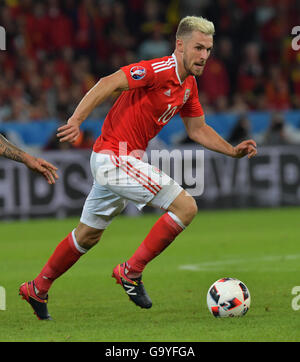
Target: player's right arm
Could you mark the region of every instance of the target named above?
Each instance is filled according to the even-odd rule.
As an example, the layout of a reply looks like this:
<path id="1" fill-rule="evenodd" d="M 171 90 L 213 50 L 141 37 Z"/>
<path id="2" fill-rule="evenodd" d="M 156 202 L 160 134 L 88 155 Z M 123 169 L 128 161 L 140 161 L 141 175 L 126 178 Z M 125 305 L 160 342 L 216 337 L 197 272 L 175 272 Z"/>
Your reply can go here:
<path id="1" fill-rule="evenodd" d="M 58 130 L 57 136 L 60 140 L 60 142 L 74 142 L 80 134 L 80 126 L 82 123 L 96 107 L 106 100 L 106 99 L 116 91 L 121 91 L 129 89 L 128 81 L 126 75 L 122 70 L 118 70 L 118 71 L 108 76 L 101 78 L 96 84 L 96 85 L 89 90 L 82 99 L 76 108 L 73 114 L 69 119 L 66 125 L 61 126 Z"/>

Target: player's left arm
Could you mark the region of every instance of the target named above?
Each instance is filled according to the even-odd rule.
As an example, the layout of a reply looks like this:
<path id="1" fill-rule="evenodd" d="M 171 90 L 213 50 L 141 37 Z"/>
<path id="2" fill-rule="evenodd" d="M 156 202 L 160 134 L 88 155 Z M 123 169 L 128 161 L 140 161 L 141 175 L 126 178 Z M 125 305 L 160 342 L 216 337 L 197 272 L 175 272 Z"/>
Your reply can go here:
<path id="1" fill-rule="evenodd" d="M 19 162 L 23 163 L 30 169 L 37 172 L 41 173 L 45 178 L 49 184 L 54 184 L 58 176 L 56 173 L 57 169 L 55 166 L 41 158 L 37 158 L 20 149 L 7 140 L 5 137 L 0 134 L 0 156 Z"/>
<path id="2" fill-rule="evenodd" d="M 200 144 L 206 148 L 211 150 L 217 152 L 236 158 L 241 158 L 247 155 L 249 159 L 255 156 L 257 152 L 256 146 L 256 142 L 252 139 L 243 141 L 235 147 L 230 144 L 216 132 L 213 128 L 206 124 L 205 119 L 205 115 L 198 117 L 183 117 L 183 121 L 188 135 L 190 139 Z"/>

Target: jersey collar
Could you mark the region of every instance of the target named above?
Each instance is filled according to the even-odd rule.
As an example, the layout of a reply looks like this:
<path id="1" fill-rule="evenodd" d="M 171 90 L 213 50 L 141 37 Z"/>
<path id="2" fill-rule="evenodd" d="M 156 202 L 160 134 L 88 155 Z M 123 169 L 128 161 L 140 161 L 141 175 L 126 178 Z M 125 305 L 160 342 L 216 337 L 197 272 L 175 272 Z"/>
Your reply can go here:
<path id="1" fill-rule="evenodd" d="M 175 70 L 178 80 L 181 86 L 183 83 L 180 78 L 178 71 L 178 68 L 177 59 L 174 53 L 172 55 L 173 59 L 174 57 L 175 63 Z"/>

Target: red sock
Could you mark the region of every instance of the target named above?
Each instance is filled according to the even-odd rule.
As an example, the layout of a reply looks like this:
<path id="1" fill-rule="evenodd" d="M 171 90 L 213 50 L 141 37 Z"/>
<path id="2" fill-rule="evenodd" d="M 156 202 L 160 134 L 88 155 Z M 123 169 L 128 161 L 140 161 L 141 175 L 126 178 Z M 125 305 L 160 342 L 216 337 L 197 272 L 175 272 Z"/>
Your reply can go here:
<path id="1" fill-rule="evenodd" d="M 39 295 L 47 294 L 47 293 L 55 279 L 56 279 L 68 270 L 83 254 L 75 246 L 72 234 L 71 232 L 64 240 L 59 243 L 54 252 L 47 262 L 38 276 L 34 280 L 35 285 L 38 290 Z"/>
<path id="2" fill-rule="evenodd" d="M 181 227 L 169 214 L 170 213 L 165 213 L 154 225 L 145 239 L 135 252 L 131 258 L 127 262 L 127 268 L 129 272 L 137 273 L 141 273 L 149 262 L 163 251 L 176 237 L 184 228 L 184 227 L 181 223 Z"/>

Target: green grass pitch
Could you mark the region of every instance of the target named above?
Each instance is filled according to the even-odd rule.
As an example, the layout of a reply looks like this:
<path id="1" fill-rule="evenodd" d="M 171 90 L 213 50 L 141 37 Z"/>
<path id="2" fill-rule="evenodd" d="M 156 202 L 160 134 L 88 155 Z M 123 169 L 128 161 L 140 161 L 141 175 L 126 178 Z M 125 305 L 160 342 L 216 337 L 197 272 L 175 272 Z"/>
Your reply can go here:
<path id="1" fill-rule="evenodd" d="M 54 283 L 50 292 L 49 311 L 53 318 L 53 322 L 38 321 L 29 305 L 18 296 L 18 287 L 22 282 L 33 279 L 38 273 L 60 240 L 76 226 L 78 219 L 1 222 L 0 257 L 0 284 L 6 290 L 6 310 L 0 310 L 0 341 L 115 341 L 138 342 L 252 341 L 300 341 L 300 310 L 292 309 L 292 289 L 299 284 L 300 245 L 299 208 L 217 211 L 200 211 L 190 226 L 159 256 L 149 264 L 144 272 L 144 283 L 154 305 L 150 310 L 142 310 L 130 302 L 122 289 L 110 275 L 114 266 L 130 257 L 159 215 L 147 215 L 137 218 L 119 216 L 105 232 L 100 243 L 83 256 L 76 265 Z M 208 288 L 215 280 L 228 276 L 238 278 L 248 286 L 251 294 L 251 307 L 245 317 L 218 319 L 213 317 L 207 309 L 206 296 Z"/>

